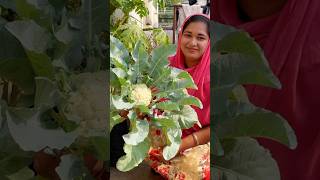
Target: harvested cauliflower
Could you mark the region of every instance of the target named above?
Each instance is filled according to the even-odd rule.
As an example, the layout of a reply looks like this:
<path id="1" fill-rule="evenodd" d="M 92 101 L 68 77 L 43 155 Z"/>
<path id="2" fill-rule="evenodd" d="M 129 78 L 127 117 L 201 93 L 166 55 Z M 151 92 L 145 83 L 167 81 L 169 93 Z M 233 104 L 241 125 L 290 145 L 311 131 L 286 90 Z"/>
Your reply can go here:
<path id="1" fill-rule="evenodd" d="M 150 87 L 149 89 L 145 84 L 135 84 L 137 85 L 133 85 L 133 89 L 131 93 L 131 98 L 134 102 L 135 105 L 143 105 L 148 106 L 150 103 L 152 99 L 152 95 Z"/>
<path id="2" fill-rule="evenodd" d="M 84 73 L 77 75 L 72 78 L 76 90 L 73 92 L 68 100 L 66 111 L 68 119 L 73 119 L 80 123 L 80 132 L 84 135 L 90 131 L 99 130 L 105 130 L 107 126 L 107 93 L 106 89 L 107 85 L 107 76 L 106 72 L 102 71 L 101 72 L 89 73 Z"/>

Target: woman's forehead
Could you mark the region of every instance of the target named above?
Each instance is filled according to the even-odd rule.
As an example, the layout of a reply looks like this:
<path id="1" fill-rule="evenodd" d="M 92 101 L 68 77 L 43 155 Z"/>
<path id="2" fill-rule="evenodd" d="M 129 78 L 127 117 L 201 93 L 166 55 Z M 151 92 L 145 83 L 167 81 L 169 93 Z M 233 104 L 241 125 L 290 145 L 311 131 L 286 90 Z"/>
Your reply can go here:
<path id="1" fill-rule="evenodd" d="M 199 21 L 195 21 L 197 22 L 190 22 L 184 30 L 184 32 L 199 33 L 206 33 L 204 34 L 208 35 L 208 28 L 206 23 Z"/>

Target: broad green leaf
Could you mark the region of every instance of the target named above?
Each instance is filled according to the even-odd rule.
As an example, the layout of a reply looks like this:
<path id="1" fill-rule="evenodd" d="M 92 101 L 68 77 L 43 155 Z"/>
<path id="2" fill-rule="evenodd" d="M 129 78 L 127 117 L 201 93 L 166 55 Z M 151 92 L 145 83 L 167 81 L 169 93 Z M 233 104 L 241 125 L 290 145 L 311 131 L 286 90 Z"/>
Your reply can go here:
<path id="1" fill-rule="evenodd" d="M 57 86 L 54 82 L 47 78 L 43 77 L 37 77 L 35 78 L 36 84 L 36 93 L 34 103 L 35 107 L 41 107 L 42 105 L 46 105 L 50 107 L 52 107 L 58 103 L 61 95 L 60 94 Z"/>
<path id="2" fill-rule="evenodd" d="M 217 127 L 214 131 L 218 136 L 220 138 L 225 138 L 242 137 L 246 136 L 251 137 L 259 137 L 268 138 L 274 140 L 283 144 L 287 146 L 291 149 L 295 149 L 297 145 L 297 140 L 293 130 L 290 126 L 287 121 L 286 121 L 279 115 L 266 110 L 260 109 L 258 108 L 252 112 L 242 113 L 236 116 L 231 119 L 226 119 L 221 123 Z"/>
<path id="3" fill-rule="evenodd" d="M 151 54 L 152 58 L 151 59 L 151 68 L 149 72 L 150 76 L 150 77 L 155 78 L 161 76 L 161 74 L 162 68 L 169 64 L 168 57 L 173 54 L 174 54 L 176 49 L 175 45 L 165 45 L 167 46 L 162 46 L 154 49 Z"/>
<path id="4" fill-rule="evenodd" d="M 27 57 L 23 47 L 19 41 L 20 40 L 17 40 L 15 36 L 8 31 L 5 26 L 6 23 L 0 23 L 0 40 L 1 44 L 0 53 L 0 63 L 1 61 L 1 60 L 10 59 L 26 59 L 26 57 Z"/>
<path id="5" fill-rule="evenodd" d="M 125 156 L 121 157 L 118 161 L 116 165 L 117 169 L 124 172 L 129 171 L 135 167 L 137 167 L 145 158 L 146 157 L 150 147 L 150 141 L 147 137 L 144 141 L 135 146 L 126 144 L 124 146 L 124 151 L 126 154 Z"/>
<path id="6" fill-rule="evenodd" d="M 94 34 L 97 35 L 102 32 L 107 30 L 107 23 L 109 23 L 108 18 L 108 14 L 106 11 L 108 5 L 107 1 L 103 0 L 94 0 L 96 1 L 88 0 L 82 0 L 82 5 L 80 11 L 81 15 L 79 16 L 77 20 L 82 22 L 83 26 L 82 28 L 87 36 L 89 37 L 89 36 L 93 37 Z"/>
<path id="7" fill-rule="evenodd" d="M 182 98 L 178 101 L 179 106 L 180 105 L 192 105 L 200 108 L 201 110 L 203 107 L 202 102 L 197 98 L 193 96 L 187 96 Z"/>
<path id="8" fill-rule="evenodd" d="M 214 44 L 222 39 L 227 35 L 230 33 L 238 31 L 238 30 L 231 26 L 225 25 L 214 21 L 210 21 L 210 36 L 215 38 L 211 38 L 210 40 L 212 44 Z M 214 46 L 211 46 L 211 48 L 214 48 Z"/>
<path id="9" fill-rule="evenodd" d="M 150 85 L 148 84 L 146 85 L 157 87 L 159 89 L 159 93 L 161 93 L 163 89 L 166 89 L 168 85 L 172 80 L 173 79 L 169 78 L 171 73 L 171 67 L 164 67 L 163 69 L 162 67 L 161 75 L 158 77 L 154 78 L 152 83 Z"/>
<path id="10" fill-rule="evenodd" d="M 30 168 L 26 167 L 19 170 L 19 171 L 15 173 L 8 176 L 7 175 L 8 179 L 13 180 L 22 180 L 20 179 L 28 180 L 32 180 L 34 176 L 34 173 Z"/>
<path id="11" fill-rule="evenodd" d="M 157 46 L 166 45 L 168 45 L 170 42 L 169 38 L 166 32 L 161 28 L 155 28 L 157 29 L 153 29 L 152 32 L 152 36 Z"/>
<path id="12" fill-rule="evenodd" d="M 214 132 L 212 135 L 211 133 L 211 137 L 210 139 L 211 143 L 210 147 L 211 146 L 210 148 L 212 153 L 210 154 L 220 156 L 224 155 L 224 151 L 222 146 L 220 140 Z"/>
<path id="13" fill-rule="evenodd" d="M 132 108 L 134 104 L 125 102 L 121 97 L 117 96 L 112 96 L 112 100 L 111 100 L 114 107 L 119 110 L 126 109 L 130 109 Z"/>
<path id="14" fill-rule="evenodd" d="M 276 180 L 280 180 L 280 175 L 278 167 L 276 162 L 272 159 L 271 154 L 258 144 L 256 140 L 249 138 L 239 138 L 232 142 L 227 141 L 223 143 L 224 149 L 227 149 L 224 156 L 214 156 L 213 159 L 214 159 L 213 168 L 215 168 L 214 173 L 219 173 L 220 179 L 229 180 L 235 180 L 233 179 L 242 180 Z"/>
<path id="15" fill-rule="evenodd" d="M 175 115 L 173 115 L 174 120 L 177 120 L 179 123 L 181 128 L 183 129 L 187 129 L 192 127 L 196 124 L 200 125 L 200 127 L 201 127 L 200 123 L 199 123 L 197 114 L 193 108 L 187 105 L 185 105 L 181 111 L 180 111 Z"/>
<path id="16" fill-rule="evenodd" d="M 56 169 L 56 171 L 58 174 L 61 180 L 80 179 L 93 179 L 90 174 L 90 173 L 84 164 L 84 163 L 78 156 L 72 155 L 64 155 L 61 157 L 61 161 L 59 165 Z"/>
<path id="17" fill-rule="evenodd" d="M 124 79 L 125 78 L 127 74 L 126 73 L 123 69 L 119 68 L 112 68 L 112 72 L 119 78 L 120 78 Z"/>
<path id="18" fill-rule="evenodd" d="M 212 56 L 217 54 L 214 52 L 219 52 L 221 55 L 215 59 L 213 66 L 214 72 L 219 75 L 215 77 L 213 82 L 215 87 L 221 85 L 228 84 L 232 83 L 247 84 L 255 84 L 267 86 L 277 88 L 281 87 L 279 80 L 275 77 L 270 69 L 266 59 L 263 54 L 262 50 L 248 34 L 243 32 L 238 32 L 233 32 L 225 36 L 222 40 L 217 42 L 214 47 L 213 52 L 211 55 Z M 230 70 L 232 72 L 230 75 Z M 218 79 L 220 81 L 215 81 Z"/>
<path id="19" fill-rule="evenodd" d="M 53 11 L 53 7 L 48 2 L 48 0 L 14 0 L 16 5 L 16 12 L 21 16 L 25 18 L 32 19 L 40 25 L 47 28 L 48 30 L 51 28 L 50 26 L 52 22 L 52 18 L 51 18 Z"/>
<path id="20" fill-rule="evenodd" d="M 145 33 L 137 22 L 133 21 L 130 21 L 122 25 L 120 25 L 117 29 L 117 30 L 119 33 L 120 34 L 116 35 L 122 41 L 124 45 L 128 50 L 130 52 L 132 52 L 134 48 L 136 43 L 139 41 L 141 42 L 141 46 L 142 46 L 147 49 L 149 46 L 150 48 L 150 43 Z"/>
<path id="21" fill-rule="evenodd" d="M 170 141 L 170 144 L 166 146 L 163 150 L 163 156 L 165 160 L 169 160 L 174 157 L 175 157 L 179 149 L 181 143 L 181 139 L 182 133 L 181 129 L 175 129 L 171 128 L 166 131 L 168 140 Z"/>
<path id="22" fill-rule="evenodd" d="M 154 123 L 158 124 L 162 127 L 167 128 L 180 128 L 179 123 L 173 119 L 167 118 L 154 118 Z"/>
<path id="23" fill-rule="evenodd" d="M 18 39 L 23 46 L 23 47 L 29 51 L 32 51 L 36 53 L 44 53 L 45 51 L 48 47 L 50 38 L 48 32 L 32 20 L 18 20 L 20 21 L 15 21 L 7 23 L 5 27 L 11 33 Z"/>
<path id="24" fill-rule="evenodd" d="M 109 151 L 108 148 L 108 138 L 106 137 L 99 136 L 89 137 L 91 143 L 94 148 L 93 149 L 93 153 L 96 157 L 97 159 L 106 161 L 108 156 Z"/>
<path id="25" fill-rule="evenodd" d="M 256 62 L 255 58 L 245 54 L 235 53 L 231 54 L 221 55 L 219 59 L 213 63 L 213 67 L 219 79 L 215 78 L 213 82 L 216 83 L 215 87 L 222 85 L 233 84 L 231 83 L 244 84 L 254 84 L 267 86 L 277 88 L 281 87 L 279 80 L 272 74 L 271 70 L 269 70 L 267 65 L 263 64 L 266 62 L 262 61 L 263 60 Z M 232 72 L 230 75 L 230 70 Z"/>
<path id="26" fill-rule="evenodd" d="M 122 122 L 123 120 L 124 122 L 124 118 L 121 117 L 121 116 L 117 114 L 117 115 L 111 117 L 110 122 L 110 132 L 114 126 Z"/>
<path id="27" fill-rule="evenodd" d="M 143 77 L 143 73 L 148 70 L 149 66 L 150 66 L 148 61 L 149 57 L 149 56 L 146 51 L 145 47 L 143 46 L 142 45 L 141 41 L 138 41 L 135 45 L 135 47 L 132 53 L 132 57 L 135 62 L 135 63 L 133 66 L 133 68 L 135 72 L 134 80 L 132 81 L 137 81 L 137 83 L 141 83 L 142 78 L 140 77 Z"/>
<path id="28" fill-rule="evenodd" d="M 13 174 L 17 172 L 23 168 L 31 164 L 32 162 L 32 154 L 27 152 L 19 152 L 19 154 L 14 154 L 12 153 L 8 154 L 4 154 L 7 156 L 2 157 L 0 160 L 0 173 L 3 175 L 9 175 Z M 12 177 L 11 179 L 13 179 Z"/>
<path id="29" fill-rule="evenodd" d="M 1 161 L 0 166 L 0 174 L 6 175 L 18 171 L 19 169 L 29 165 L 31 163 L 32 159 L 33 153 L 23 151 L 15 141 L 9 129 L 8 124 L 6 118 L 7 105 L 3 102 L 5 101 L 0 100 L 0 157 Z"/>
<path id="30" fill-rule="evenodd" d="M 147 106 L 143 105 L 140 105 L 136 106 L 137 110 L 138 108 L 140 112 L 145 113 L 150 113 L 150 110 Z"/>
<path id="31" fill-rule="evenodd" d="M 127 63 L 129 60 L 129 54 L 125 47 L 124 46 L 119 40 L 112 36 L 110 36 L 110 56 L 111 60 L 110 64 L 114 64 L 116 67 L 123 68 L 127 67 Z"/>
<path id="32" fill-rule="evenodd" d="M 122 136 L 126 144 L 131 145 L 137 145 L 145 140 L 145 139 L 148 135 L 149 131 L 149 125 L 148 121 L 144 120 L 130 119 L 131 126 L 132 128 L 129 133 Z"/>
<path id="33" fill-rule="evenodd" d="M 23 108 L 10 108 L 6 113 L 6 115 L 10 132 L 13 138 L 19 145 L 23 150 L 28 151 L 38 151 L 46 147 L 61 149 L 72 144 L 75 139 L 77 134 L 75 132 L 67 133 L 60 129 L 45 129 L 41 126 L 40 119 L 41 114 L 48 108 L 43 107 L 39 108 L 35 108 L 31 109 Z"/>
<path id="34" fill-rule="evenodd" d="M 121 85 L 124 85 L 125 84 L 127 80 L 126 81 L 127 74 L 123 69 L 119 68 L 113 68 L 111 69 L 113 73 L 114 74 L 116 75 L 118 80 Z"/>
<path id="35" fill-rule="evenodd" d="M 71 28 L 70 28 L 68 23 L 66 22 L 63 26 L 58 29 L 54 34 L 55 36 L 59 41 L 65 43 L 63 44 L 68 44 L 72 42 L 72 39 L 73 41 L 76 35 L 77 35 L 78 31 Z"/>
<path id="36" fill-rule="evenodd" d="M 249 103 L 250 103 L 250 102 L 247 95 L 246 91 L 244 87 L 239 85 L 239 86 L 234 87 L 234 89 L 232 91 L 232 95 L 234 99 L 240 102 Z"/>
<path id="37" fill-rule="evenodd" d="M 54 79 L 54 69 L 52 63 L 50 59 L 46 54 L 42 53 L 36 53 L 31 51 L 27 51 L 27 54 L 28 56 L 34 71 L 34 72 L 37 76 L 41 76 L 46 77 L 52 80 Z"/>
<path id="38" fill-rule="evenodd" d="M 174 102 L 168 101 L 163 101 L 165 102 L 160 102 L 156 104 L 156 108 L 163 110 L 172 111 L 178 111 L 180 110 L 179 106 L 180 105 Z"/>

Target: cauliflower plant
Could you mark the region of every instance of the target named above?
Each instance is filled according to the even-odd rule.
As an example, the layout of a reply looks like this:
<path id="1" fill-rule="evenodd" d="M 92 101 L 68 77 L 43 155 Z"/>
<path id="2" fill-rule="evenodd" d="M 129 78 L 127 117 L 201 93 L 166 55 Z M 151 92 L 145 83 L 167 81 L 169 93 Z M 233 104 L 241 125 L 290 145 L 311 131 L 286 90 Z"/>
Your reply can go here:
<path id="1" fill-rule="evenodd" d="M 149 88 L 144 84 L 135 84 L 137 85 L 133 85 L 133 89 L 131 93 L 131 98 L 134 102 L 135 105 L 143 105 L 148 106 L 150 103 L 152 99 L 152 93 L 150 88 Z"/>
<path id="2" fill-rule="evenodd" d="M 107 105 L 106 106 L 107 98 L 106 94 L 107 80 L 107 76 L 106 72 L 102 71 L 101 72 L 89 73 L 82 73 L 73 77 L 72 78 L 72 82 L 75 86 L 75 91 L 71 93 L 71 95 L 69 99 L 65 110 L 68 117 L 68 119 L 73 119 L 78 122 L 79 122 L 80 126 L 79 130 L 84 137 L 89 131 L 100 130 L 105 130 L 107 126 L 107 115 L 106 111 Z"/>

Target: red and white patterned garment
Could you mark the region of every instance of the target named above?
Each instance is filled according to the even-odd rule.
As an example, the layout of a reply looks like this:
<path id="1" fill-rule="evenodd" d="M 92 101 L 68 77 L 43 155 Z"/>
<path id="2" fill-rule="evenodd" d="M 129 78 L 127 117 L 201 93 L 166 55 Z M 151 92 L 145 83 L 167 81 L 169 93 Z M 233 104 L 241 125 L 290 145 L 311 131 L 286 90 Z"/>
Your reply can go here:
<path id="1" fill-rule="evenodd" d="M 174 158 L 167 162 L 162 162 L 159 158 L 160 150 L 156 149 L 149 150 L 149 155 L 146 160 L 149 165 L 159 174 L 166 179 L 171 180 L 210 180 L 210 143 L 201 145 L 189 149 L 178 155 Z"/>

